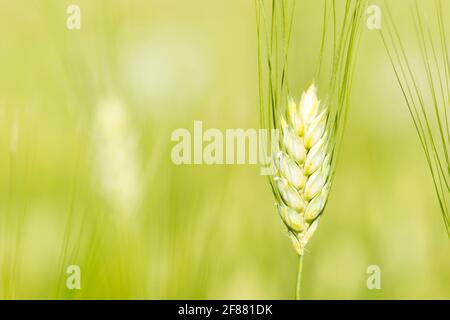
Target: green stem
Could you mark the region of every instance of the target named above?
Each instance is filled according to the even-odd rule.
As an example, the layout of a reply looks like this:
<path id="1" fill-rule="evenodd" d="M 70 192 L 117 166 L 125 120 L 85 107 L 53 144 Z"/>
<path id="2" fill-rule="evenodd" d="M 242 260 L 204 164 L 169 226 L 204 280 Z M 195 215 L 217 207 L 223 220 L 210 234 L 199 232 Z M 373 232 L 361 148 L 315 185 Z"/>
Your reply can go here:
<path id="1" fill-rule="evenodd" d="M 301 300 L 300 296 L 301 288 L 301 280 L 303 264 L 303 254 L 299 255 L 299 260 L 297 277 L 296 290 L 295 295 L 295 299 L 297 300 Z"/>

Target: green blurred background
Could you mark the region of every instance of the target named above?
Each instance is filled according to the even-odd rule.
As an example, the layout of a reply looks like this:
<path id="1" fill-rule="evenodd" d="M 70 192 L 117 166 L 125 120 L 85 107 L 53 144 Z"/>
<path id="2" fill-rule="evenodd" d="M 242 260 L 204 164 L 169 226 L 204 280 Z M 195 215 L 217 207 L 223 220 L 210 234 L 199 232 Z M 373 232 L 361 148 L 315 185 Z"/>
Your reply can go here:
<path id="1" fill-rule="evenodd" d="M 171 162 L 171 132 L 178 128 L 193 128 L 193 120 L 202 120 L 204 128 L 259 128 L 255 10 L 253 1 L 233 0 L 121 0 L 38 0 L 0 1 L 0 298 L 79 299 L 85 298 L 140 299 L 291 299 L 294 293 L 297 259 L 277 214 L 267 179 L 259 174 L 259 165 L 177 166 Z M 305 258 L 302 296 L 307 299 L 371 299 L 450 298 L 450 247 L 423 153 L 378 33 L 364 28 L 357 64 L 348 125 L 330 201 Z M 321 32 L 323 1 L 298 1 L 297 9 L 294 65 L 290 74 L 300 86 L 290 89 L 300 94 L 312 80 Z M 81 267 L 81 290 L 66 289 L 66 266 L 75 264 Z M 67 5 L 76 3 L 81 9 L 81 30 L 66 29 Z M 380 265 L 382 290 L 367 290 L 367 266 Z M 391 1 L 400 26 L 409 19 L 409 1 Z M 406 34 L 405 41 L 414 41 L 412 34 Z M 444 14 L 450 17 L 449 5 Z"/>

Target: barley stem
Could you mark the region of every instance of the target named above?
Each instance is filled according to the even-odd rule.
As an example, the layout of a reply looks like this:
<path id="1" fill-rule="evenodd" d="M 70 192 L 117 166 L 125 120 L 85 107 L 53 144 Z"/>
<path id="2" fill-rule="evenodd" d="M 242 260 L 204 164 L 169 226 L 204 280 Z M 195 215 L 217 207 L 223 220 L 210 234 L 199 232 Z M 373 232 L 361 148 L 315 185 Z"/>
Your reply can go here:
<path id="1" fill-rule="evenodd" d="M 296 287 L 295 298 L 297 300 L 301 300 L 301 294 L 300 296 L 301 290 L 301 279 L 303 264 L 303 254 L 301 254 L 300 256 L 299 254 L 299 259 L 298 270 Z"/>

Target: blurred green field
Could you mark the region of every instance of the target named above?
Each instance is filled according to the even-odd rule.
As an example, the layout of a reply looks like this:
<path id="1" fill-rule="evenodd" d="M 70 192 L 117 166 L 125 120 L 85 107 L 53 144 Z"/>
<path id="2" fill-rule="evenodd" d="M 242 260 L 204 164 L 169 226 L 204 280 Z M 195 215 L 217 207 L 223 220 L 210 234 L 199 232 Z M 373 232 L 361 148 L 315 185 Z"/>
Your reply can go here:
<path id="1" fill-rule="evenodd" d="M 259 128 L 255 9 L 253 1 L 169 0 L 78 0 L 0 1 L 0 299 L 292 299 L 294 292 L 297 258 L 276 211 L 270 187 L 256 165 L 174 165 L 171 160 L 171 132 L 178 128 L 193 128 L 193 120 L 202 120 L 205 128 Z M 357 62 L 348 125 L 329 204 L 305 258 L 302 295 L 306 299 L 450 299 L 450 247 L 423 152 L 378 32 L 364 29 Z M 321 31 L 322 1 L 298 1 L 291 70 L 299 97 L 312 80 Z M 66 7 L 74 2 L 81 7 L 81 30 L 66 29 Z M 81 290 L 67 290 L 65 283 L 69 264 L 81 266 Z M 367 266 L 380 265 L 382 290 L 367 290 Z M 398 22 L 408 32 L 409 0 L 392 3 Z M 406 33 L 405 42 L 413 43 L 414 37 Z M 450 5 L 446 4 L 444 15 L 450 18 Z"/>

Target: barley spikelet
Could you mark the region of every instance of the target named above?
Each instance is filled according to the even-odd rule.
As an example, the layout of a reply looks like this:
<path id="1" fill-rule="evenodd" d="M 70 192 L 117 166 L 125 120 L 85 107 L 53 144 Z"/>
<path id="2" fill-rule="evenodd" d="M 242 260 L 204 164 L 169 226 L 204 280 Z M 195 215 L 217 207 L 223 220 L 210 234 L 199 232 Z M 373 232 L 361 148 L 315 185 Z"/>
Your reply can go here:
<path id="1" fill-rule="evenodd" d="M 291 40 L 298 39 L 297 35 L 290 36 L 295 29 L 294 19 L 297 13 L 296 6 L 297 0 L 255 0 L 258 44 L 258 76 L 260 119 L 261 127 L 277 132 L 278 137 L 269 136 L 267 146 L 274 149 L 271 169 L 276 168 L 276 173 L 268 177 L 275 199 L 279 214 L 287 228 L 291 239 L 299 256 L 295 298 L 300 299 L 302 269 L 305 248 L 317 228 L 321 214 L 324 210 L 335 171 L 344 132 L 352 87 L 354 66 L 356 57 L 355 53 L 360 39 L 362 22 L 367 0 L 323 1 L 323 27 L 320 46 L 318 50 L 318 59 L 315 73 L 309 75 L 323 90 L 325 103 L 319 101 L 316 88 L 314 84 L 303 94 L 298 103 L 289 97 L 292 89 L 289 52 Z M 300 73 L 297 69 L 294 79 L 298 79 Z M 296 54 L 294 59 L 302 59 L 301 55 Z M 296 45 L 305 43 L 296 41 Z M 338 8 L 342 3 L 342 10 Z"/>
<path id="2" fill-rule="evenodd" d="M 327 108 L 323 107 L 318 99 L 316 87 L 313 83 L 302 96 L 298 104 L 292 98 L 288 99 L 287 117 L 280 116 L 281 132 L 279 144 L 280 148 L 274 156 L 278 172 L 274 178 L 276 192 L 278 196 L 277 207 L 281 218 L 288 229 L 291 240 L 298 254 L 303 255 L 305 247 L 315 231 L 319 221 L 319 217 L 323 210 L 327 199 L 330 187 L 330 169 L 331 157 L 327 124 L 328 112 Z"/>

